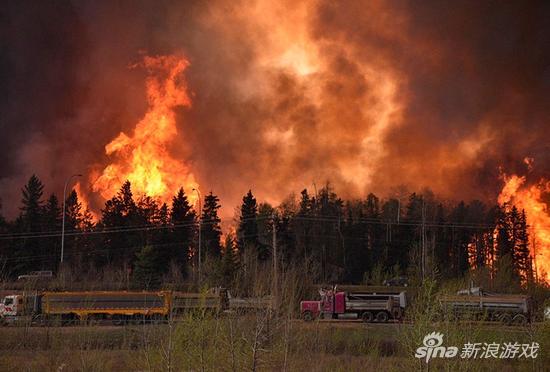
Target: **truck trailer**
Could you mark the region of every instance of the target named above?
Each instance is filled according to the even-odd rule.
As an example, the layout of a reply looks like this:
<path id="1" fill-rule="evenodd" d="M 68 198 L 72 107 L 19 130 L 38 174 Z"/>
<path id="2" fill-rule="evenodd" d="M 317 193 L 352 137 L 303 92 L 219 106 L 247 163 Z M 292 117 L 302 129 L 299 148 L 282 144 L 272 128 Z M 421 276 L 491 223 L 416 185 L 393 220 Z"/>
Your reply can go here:
<path id="1" fill-rule="evenodd" d="M 525 295 L 507 294 L 498 294 L 486 292 L 479 288 L 474 288 L 468 290 L 460 291 L 455 295 L 447 295 L 440 298 L 443 314 L 454 319 L 461 319 L 498 321 L 506 325 L 514 324 L 521 325 L 531 321 L 532 315 L 532 302 L 530 297 Z"/>
<path id="2" fill-rule="evenodd" d="M 310 321 L 318 318 L 323 319 L 361 319 L 366 322 L 386 322 L 391 319 L 396 320 L 401 320 L 403 315 L 403 309 L 401 304 L 405 305 L 405 293 L 397 294 L 383 294 L 360 292 L 352 292 L 338 291 L 335 288 L 327 290 L 322 289 L 319 291 L 321 299 L 318 301 L 302 301 L 300 304 L 302 318 L 307 321 Z"/>
<path id="3" fill-rule="evenodd" d="M 272 302 L 270 298 L 233 298 L 225 288 L 215 288 L 205 293 L 197 293 L 162 291 L 155 292 L 107 291 L 53 292 L 29 292 L 6 295 L 0 304 L 0 323 L 13 324 L 66 324 L 78 322 L 96 323 L 109 322 L 115 325 L 140 322 L 160 322 L 165 321 L 172 315 L 176 317 L 186 312 L 195 311 L 217 313 L 228 311 L 237 311 L 235 312 L 272 310 Z"/>
<path id="4" fill-rule="evenodd" d="M 63 324 L 79 321 L 94 322 L 108 320 L 117 325 L 132 321 L 160 321 L 168 317 L 171 307 L 171 297 L 169 292 L 162 292 L 92 291 L 88 292 L 59 292 L 27 293 L 5 296 L 3 303 L 3 308 L 0 316 L 5 324 L 20 322 L 41 324 L 55 322 Z"/>

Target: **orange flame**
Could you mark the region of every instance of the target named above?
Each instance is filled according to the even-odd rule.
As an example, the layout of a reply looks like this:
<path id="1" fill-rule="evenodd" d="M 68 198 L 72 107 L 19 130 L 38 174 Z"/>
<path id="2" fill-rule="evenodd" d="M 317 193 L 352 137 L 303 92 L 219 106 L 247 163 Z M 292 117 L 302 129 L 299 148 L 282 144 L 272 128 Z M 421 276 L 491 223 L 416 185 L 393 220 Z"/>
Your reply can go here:
<path id="1" fill-rule="evenodd" d="M 527 221 L 530 227 L 531 241 L 530 247 L 532 256 L 534 259 L 534 265 L 539 279 L 550 283 L 550 212 L 547 205 L 543 200 L 541 195 L 545 192 L 550 192 L 550 182 L 542 178 L 538 184 L 527 186 L 525 185 L 526 177 L 514 175 L 511 176 L 503 175 L 503 179 L 505 184 L 498 198 L 498 204 L 504 204 L 515 205 L 519 210 L 525 210 Z"/>
<path id="2" fill-rule="evenodd" d="M 76 182 L 74 189 L 77 194 L 79 202 L 81 203 L 81 210 L 83 213 L 88 212 L 91 216 L 94 222 L 97 222 L 99 219 L 97 214 L 90 208 L 90 204 L 88 199 L 86 193 L 83 192 L 81 183 L 80 182 Z"/>
<path id="3" fill-rule="evenodd" d="M 115 139 L 105 146 L 106 154 L 114 158 L 113 162 L 105 167 L 97 179 L 93 183 L 92 190 L 101 194 L 105 199 L 109 199 L 116 194 L 123 182 L 127 180 L 131 182 L 133 192 L 137 196 L 147 195 L 168 203 L 181 186 L 186 191 L 191 202 L 195 202 L 196 196 L 191 192 L 193 188 L 198 189 L 198 184 L 188 166 L 170 155 L 168 147 L 178 134 L 174 109 L 179 106 L 190 107 L 191 102 L 187 92 L 187 87 L 181 76 L 189 64 L 186 59 L 175 56 L 162 56 L 152 57 L 146 56 L 140 65 L 146 67 L 150 74 L 146 81 L 146 88 L 148 104 L 148 109 L 145 115 L 137 124 L 131 136 L 121 132 Z"/>

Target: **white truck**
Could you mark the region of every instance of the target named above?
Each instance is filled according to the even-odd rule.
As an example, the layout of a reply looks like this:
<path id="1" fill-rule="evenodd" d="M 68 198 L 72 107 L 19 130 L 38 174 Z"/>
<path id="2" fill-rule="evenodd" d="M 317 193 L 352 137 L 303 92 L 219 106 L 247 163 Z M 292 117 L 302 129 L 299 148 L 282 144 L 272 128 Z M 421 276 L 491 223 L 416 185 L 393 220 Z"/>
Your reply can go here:
<path id="1" fill-rule="evenodd" d="M 8 295 L 3 298 L 0 303 L 0 324 L 9 324 L 22 321 L 32 321 L 35 314 L 40 313 L 40 299 L 37 293 L 32 294 L 18 294 Z"/>

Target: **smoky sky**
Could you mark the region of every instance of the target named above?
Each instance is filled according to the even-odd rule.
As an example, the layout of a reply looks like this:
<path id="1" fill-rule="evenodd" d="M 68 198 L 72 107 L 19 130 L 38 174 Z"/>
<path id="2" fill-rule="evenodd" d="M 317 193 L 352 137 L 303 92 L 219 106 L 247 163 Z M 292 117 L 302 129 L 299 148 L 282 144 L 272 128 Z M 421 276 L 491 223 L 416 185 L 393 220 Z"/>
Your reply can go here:
<path id="1" fill-rule="evenodd" d="M 429 187 L 444 198 L 495 200 L 500 186 L 499 171 L 527 173 L 524 157 L 534 157 L 532 180 L 550 173 L 550 4 L 543 2 L 342 1 L 271 2 L 203 1 L 12 1 L 0 9 L 0 196 L 5 216 L 16 215 L 22 186 L 34 172 L 45 182 L 47 192 L 61 193 L 65 177 L 73 173 L 87 173 L 110 162 L 103 147 L 122 131 L 130 133 L 146 109 L 143 69 L 129 67 L 146 55 L 183 54 L 191 63 L 185 74 L 193 106 L 177 110 L 179 134 L 170 151 L 189 166 L 204 192 L 218 193 L 228 216 L 249 188 L 262 200 L 277 204 L 289 194 L 330 181 L 340 195 L 354 199 L 372 191 L 384 196 L 401 184 L 413 190 Z"/>

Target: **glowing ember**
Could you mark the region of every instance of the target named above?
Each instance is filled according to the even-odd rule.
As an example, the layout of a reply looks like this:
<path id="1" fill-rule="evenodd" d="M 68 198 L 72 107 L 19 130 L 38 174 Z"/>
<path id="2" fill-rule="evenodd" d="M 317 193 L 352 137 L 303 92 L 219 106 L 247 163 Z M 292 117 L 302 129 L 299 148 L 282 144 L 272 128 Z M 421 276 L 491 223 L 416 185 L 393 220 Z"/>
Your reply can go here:
<path id="1" fill-rule="evenodd" d="M 531 255 L 535 258 L 534 262 L 539 280 L 543 280 L 550 283 L 550 212 L 547 205 L 542 199 L 542 192 L 550 192 L 550 182 L 543 179 L 536 185 L 529 186 L 525 186 L 526 178 L 515 175 L 510 176 L 504 175 L 503 177 L 505 184 L 498 198 L 499 204 L 507 203 L 510 205 L 514 205 L 521 210 L 525 210 L 527 221 L 530 227 L 531 241 L 530 247 L 531 251 Z"/>
<path id="2" fill-rule="evenodd" d="M 193 203 L 196 197 L 191 191 L 199 186 L 187 165 L 171 156 L 169 152 L 168 145 L 178 136 L 174 109 L 179 106 L 189 107 L 191 102 L 187 92 L 187 87 L 181 76 L 188 65 L 187 60 L 174 56 L 159 56 L 157 57 L 145 57 L 142 64 L 147 68 L 150 74 L 146 81 L 147 97 L 149 107 L 144 117 L 137 124 L 131 136 L 121 133 L 111 142 L 105 146 L 106 154 L 113 158 L 113 162 L 105 167 L 97 179 L 93 181 L 92 191 L 98 192 L 107 199 L 115 195 L 124 181 L 130 180 L 133 193 L 138 196 L 145 195 L 157 198 L 163 202 L 169 202 L 182 185 Z"/>

